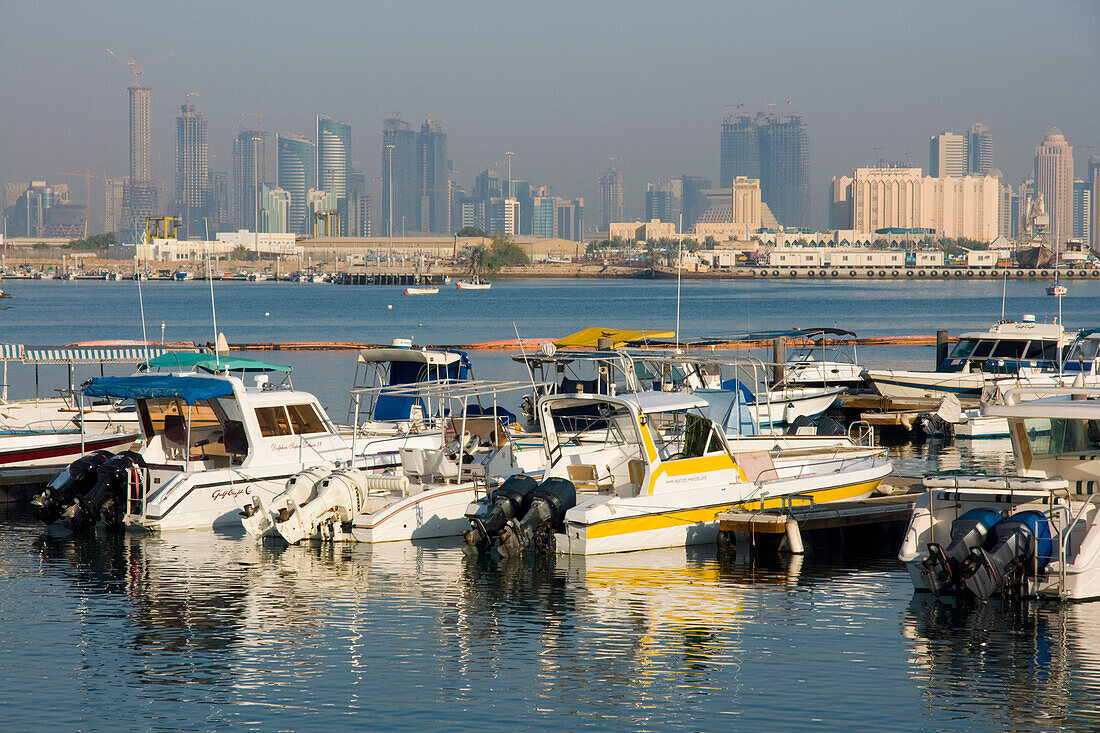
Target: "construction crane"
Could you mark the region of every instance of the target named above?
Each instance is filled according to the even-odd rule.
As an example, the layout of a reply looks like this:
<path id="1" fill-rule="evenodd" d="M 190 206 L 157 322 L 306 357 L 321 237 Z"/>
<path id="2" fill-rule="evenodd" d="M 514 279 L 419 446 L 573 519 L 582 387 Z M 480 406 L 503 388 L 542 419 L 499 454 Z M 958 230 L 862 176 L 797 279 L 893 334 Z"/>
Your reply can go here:
<path id="1" fill-rule="evenodd" d="M 257 112 L 253 113 L 241 113 L 241 118 L 255 117 L 257 121 L 257 128 L 262 129 L 262 112 Z M 243 125 L 241 129 L 245 129 Z"/>
<path id="2" fill-rule="evenodd" d="M 60 175 L 85 179 L 85 212 L 84 237 L 87 238 L 89 229 L 89 216 L 91 196 L 91 180 L 100 178 L 87 171 L 83 173 L 61 172 Z"/>
<path id="3" fill-rule="evenodd" d="M 143 64 L 168 58 L 175 55 L 170 53 L 150 59 L 140 60 L 136 60 L 133 56 L 129 56 L 125 61 L 116 53 L 108 47 L 107 52 L 122 63 L 128 67 L 133 75 L 133 87 L 141 87 L 139 78 L 143 72 Z"/>

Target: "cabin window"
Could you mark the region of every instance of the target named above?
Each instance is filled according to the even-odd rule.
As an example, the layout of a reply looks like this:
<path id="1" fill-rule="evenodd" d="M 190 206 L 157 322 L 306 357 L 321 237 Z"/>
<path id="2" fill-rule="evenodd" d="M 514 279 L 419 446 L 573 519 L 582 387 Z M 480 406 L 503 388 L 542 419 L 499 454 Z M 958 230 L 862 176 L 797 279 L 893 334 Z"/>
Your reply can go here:
<path id="1" fill-rule="evenodd" d="M 327 429 L 313 405 L 307 404 L 288 405 L 287 408 L 294 433 L 300 435 L 305 434 L 326 433 Z"/>
<path id="2" fill-rule="evenodd" d="M 1052 361 L 1058 359 L 1058 348 L 1056 343 L 1051 341 L 1042 341 L 1036 340 L 1029 343 L 1025 353 L 1025 358 L 1031 360 L 1039 360 Z"/>
<path id="3" fill-rule="evenodd" d="M 950 358 L 966 358 L 970 356 L 977 344 L 974 340 L 965 339 L 958 342 L 950 353 Z"/>
<path id="4" fill-rule="evenodd" d="M 972 358 L 983 359 L 988 357 L 997 343 L 993 341 L 980 340 L 982 341 L 978 341 L 971 355 Z"/>
<path id="5" fill-rule="evenodd" d="M 1001 358 L 1009 358 L 1016 359 L 1021 358 L 1024 352 L 1027 342 L 1019 341 L 1005 340 L 997 343 L 991 354 L 992 357 Z"/>
<path id="6" fill-rule="evenodd" d="M 1049 456 L 1070 453 L 1100 451 L 1100 420 L 1081 420 L 1036 418 L 1024 420 L 1027 437 L 1034 456 Z"/>
<path id="7" fill-rule="evenodd" d="M 1073 361 L 1081 360 L 1085 362 L 1090 362 L 1096 359 L 1100 345 L 1100 341 L 1094 340 L 1085 340 L 1077 343 L 1072 349 L 1068 358 Z"/>
<path id="8" fill-rule="evenodd" d="M 262 437 L 272 437 L 289 435 L 293 434 L 286 411 L 282 405 L 270 407 L 255 407 L 255 413 Z"/>

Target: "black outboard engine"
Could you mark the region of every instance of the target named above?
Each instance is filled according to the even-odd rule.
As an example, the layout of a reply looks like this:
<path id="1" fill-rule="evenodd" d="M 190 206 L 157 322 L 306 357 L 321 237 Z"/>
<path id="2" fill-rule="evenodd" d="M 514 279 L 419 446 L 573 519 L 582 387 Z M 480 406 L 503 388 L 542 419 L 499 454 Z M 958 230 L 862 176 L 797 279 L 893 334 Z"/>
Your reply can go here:
<path id="1" fill-rule="evenodd" d="M 937 543 L 928 543 L 928 558 L 921 563 L 920 574 L 927 588 L 937 597 L 958 588 L 960 569 L 973 550 L 982 546 L 990 535 L 990 530 L 998 524 L 1002 518 L 999 512 L 991 509 L 980 508 L 969 510 L 952 522 L 950 530 L 951 543 L 944 549 Z"/>
<path id="2" fill-rule="evenodd" d="M 493 490 L 489 496 L 493 508 L 484 516 L 475 511 L 468 511 L 466 515 L 471 524 L 471 529 L 465 532 L 463 536 L 468 547 L 480 552 L 488 550 L 492 541 L 504 528 L 508 521 L 524 514 L 528 508 L 531 493 L 538 485 L 535 479 L 527 475 L 519 474 L 510 477 L 500 486 Z"/>
<path id="3" fill-rule="evenodd" d="M 995 546 L 989 552 L 980 547 L 974 548 L 964 564 L 961 572 L 966 588 L 976 597 L 985 600 L 1000 590 L 1004 594 L 1022 590 L 1024 581 L 1029 574 L 1042 571 L 1053 557 L 1054 545 L 1049 520 L 1042 512 L 1030 510 L 1014 514 L 1001 522 L 994 528 Z"/>
<path id="4" fill-rule="evenodd" d="M 554 546 L 553 534 L 555 530 L 564 532 L 564 520 L 566 512 L 576 505 L 576 489 L 574 484 L 565 478 L 548 478 L 529 494 L 530 507 L 520 521 L 510 520 L 499 535 L 499 552 L 506 557 L 515 556 L 521 553 L 523 549 L 532 545 L 539 551 L 551 551 Z"/>
<path id="5" fill-rule="evenodd" d="M 113 456 L 109 451 L 99 450 L 77 459 L 56 476 L 46 489 L 34 497 L 31 502 L 32 511 L 36 517 L 48 525 L 55 523 L 77 497 L 87 492 L 95 483 L 97 476 L 97 469 Z"/>
<path id="6" fill-rule="evenodd" d="M 94 487 L 84 495 L 76 498 L 72 505 L 68 507 L 61 518 L 61 523 L 73 532 L 80 532 L 94 527 L 100 518 L 104 519 L 106 527 L 111 530 L 120 529 L 125 512 L 130 473 L 135 466 L 144 466 L 144 461 L 140 455 L 132 451 L 125 451 L 116 455 L 99 467 L 97 471 L 97 481 Z"/>

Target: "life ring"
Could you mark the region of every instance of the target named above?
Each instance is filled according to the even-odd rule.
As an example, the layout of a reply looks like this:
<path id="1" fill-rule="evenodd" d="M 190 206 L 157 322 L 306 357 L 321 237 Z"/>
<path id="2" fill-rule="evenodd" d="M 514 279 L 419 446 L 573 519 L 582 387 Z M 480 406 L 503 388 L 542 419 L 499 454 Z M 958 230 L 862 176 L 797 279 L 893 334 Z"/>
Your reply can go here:
<path id="1" fill-rule="evenodd" d="M 831 272 L 831 276 L 835 278 L 836 277 L 838 277 L 839 273 L 836 269 Z"/>
<path id="2" fill-rule="evenodd" d="M 1028 273 L 1029 277 L 1035 277 L 1037 273 L 1035 270 L 1030 270 Z"/>
<path id="3" fill-rule="evenodd" d="M 1091 277 L 1095 278 L 1100 277 L 1100 270 L 1093 270 L 1090 274 Z"/>
<path id="4" fill-rule="evenodd" d="M 850 277 L 854 277 L 857 275 L 857 271 L 855 270 L 850 270 L 849 275 Z"/>
<path id="5" fill-rule="evenodd" d="M 966 277 L 970 278 L 974 277 L 974 271 L 972 270 L 967 270 L 965 274 L 966 274 Z"/>
<path id="6" fill-rule="evenodd" d="M 934 269 L 932 269 L 928 271 L 928 273 L 929 277 L 934 278 L 938 276 L 938 272 Z"/>
<path id="7" fill-rule="evenodd" d="M 891 273 L 891 276 L 896 278 L 897 277 L 899 276 L 899 271 L 895 270 L 894 269 Z"/>
<path id="8" fill-rule="evenodd" d="M 761 271 L 754 271 L 753 273 L 755 278 L 756 276 L 763 277 L 768 277 L 768 273 L 766 269 Z"/>
<path id="9" fill-rule="evenodd" d="M 914 271 L 912 270 L 907 270 L 906 272 L 906 276 L 909 277 L 913 277 L 914 275 Z"/>
<path id="10" fill-rule="evenodd" d="M 827 275 L 827 271 L 823 269 L 824 270 L 820 270 L 819 274 L 821 277 L 825 277 Z"/>
<path id="11" fill-rule="evenodd" d="M 979 270 L 978 272 L 978 276 L 981 277 L 986 277 L 988 273 L 984 270 Z"/>
<path id="12" fill-rule="evenodd" d="M 1040 277 L 1046 278 L 1049 274 L 1047 270 L 1041 270 L 1039 273 Z"/>
<path id="13" fill-rule="evenodd" d="M 789 277 L 793 278 L 797 278 L 798 274 L 796 270 L 792 269 L 789 274 Z"/>
<path id="14" fill-rule="evenodd" d="M 812 269 L 807 272 L 808 277 L 815 277 L 816 272 L 812 270 Z"/>
<path id="15" fill-rule="evenodd" d="M 925 277 L 926 274 L 924 270 L 919 270 L 918 273 L 918 277 Z"/>
<path id="16" fill-rule="evenodd" d="M 954 270 L 954 277 L 959 278 L 963 277 L 962 276 L 962 271 L 960 270 Z"/>
<path id="17" fill-rule="evenodd" d="M 1085 270 L 1080 270 L 1079 272 L 1079 276 L 1083 277 L 1087 277 L 1088 275 L 1087 271 Z"/>
<path id="18" fill-rule="evenodd" d="M 778 276 L 780 275 L 780 271 L 778 270 L 773 270 L 772 275 L 774 276 Z"/>
<path id="19" fill-rule="evenodd" d="M 1016 276 L 1017 278 L 1021 278 L 1025 276 L 1025 272 L 1022 270 L 1017 270 L 1016 272 Z"/>
<path id="20" fill-rule="evenodd" d="M 886 272 L 885 270 L 879 270 L 879 273 L 878 273 L 880 277 L 885 277 L 887 273 Z"/>

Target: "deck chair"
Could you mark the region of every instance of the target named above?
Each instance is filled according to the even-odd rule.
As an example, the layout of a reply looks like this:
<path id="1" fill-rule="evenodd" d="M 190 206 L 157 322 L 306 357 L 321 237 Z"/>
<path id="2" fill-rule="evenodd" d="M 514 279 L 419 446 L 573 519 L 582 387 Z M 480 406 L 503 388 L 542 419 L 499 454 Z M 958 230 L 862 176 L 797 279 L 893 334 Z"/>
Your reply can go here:
<path id="1" fill-rule="evenodd" d="M 568 477 L 574 484 L 577 491 L 587 491 L 591 492 L 610 491 L 613 487 L 613 481 L 609 469 L 607 477 L 599 478 L 597 466 L 589 464 L 569 464 L 567 468 Z"/>
<path id="2" fill-rule="evenodd" d="M 400 450 L 400 457 L 403 473 L 411 480 L 419 480 L 426 472 L 425 458 L 423 449 L 402 447 Z"/>

